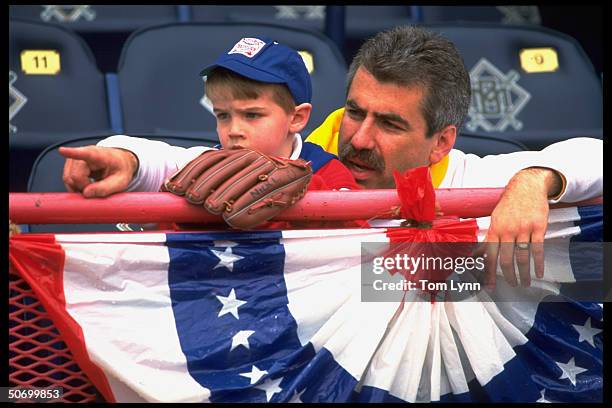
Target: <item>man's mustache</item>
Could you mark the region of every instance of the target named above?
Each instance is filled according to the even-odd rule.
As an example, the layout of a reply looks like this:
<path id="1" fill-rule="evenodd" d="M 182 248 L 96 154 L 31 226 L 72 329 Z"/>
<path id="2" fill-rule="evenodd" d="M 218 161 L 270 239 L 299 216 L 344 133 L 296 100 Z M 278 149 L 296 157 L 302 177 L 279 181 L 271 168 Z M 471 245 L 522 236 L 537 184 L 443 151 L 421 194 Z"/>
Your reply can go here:
<path id="1" fill-rule="evenodd" d="M 356 159 L 360 162 L 376 171 L 382 172 L 385 168 L 385 163 L 383 158 L 376 154 L 373 150 L 363 149 L 358 150 L 349 142 L 342 146 L 339 151 L 338 156 L 343 163 L 351 159 Z"/>

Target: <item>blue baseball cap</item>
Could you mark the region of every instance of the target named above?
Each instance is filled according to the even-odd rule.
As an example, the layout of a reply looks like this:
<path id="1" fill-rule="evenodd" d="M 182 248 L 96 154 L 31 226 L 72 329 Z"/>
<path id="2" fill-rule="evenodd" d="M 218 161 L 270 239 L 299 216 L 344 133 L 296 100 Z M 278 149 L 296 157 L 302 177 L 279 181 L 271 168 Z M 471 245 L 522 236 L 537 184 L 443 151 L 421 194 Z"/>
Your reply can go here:
<path id="1" fill-rule="evenodd" d="M 301 56 L 291 48 L 265 37 L 250 37 L 241 39 L 227 52 L 218 57 L 214 63 L 200 72 L 200 76 L 207 76 L 215 67 L 223 67 L 238 74 L 256 81 L 268 83 L 283 83 L 287 85 L 293 97 L 296 104 L 307 103 L 311 102 L 312 93 L 311 78 Z"/>

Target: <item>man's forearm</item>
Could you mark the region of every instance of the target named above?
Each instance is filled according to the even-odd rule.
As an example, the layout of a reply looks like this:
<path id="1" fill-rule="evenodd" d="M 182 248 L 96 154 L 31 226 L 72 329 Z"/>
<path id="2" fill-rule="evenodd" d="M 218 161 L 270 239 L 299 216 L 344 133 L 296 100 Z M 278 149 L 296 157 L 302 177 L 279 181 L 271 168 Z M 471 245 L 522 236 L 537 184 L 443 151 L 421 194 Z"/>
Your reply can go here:
<path id="1" fill-rule="evenodd" d="M 597 139 L 583 138 L 576 138 L 553 144 L 539 152 L 533 151 L 524 151 L 498 155 L 492 155 L 480 158 L 474 155 L 459 156 L 459 160 L 450 163 L 449 173 L 444 179 L 449 181 L 440 187 L 496 187 L 507 186 L 512 179 L 521 178 L 525 175 L 537 175 L 541 170 L 546 169 L 545 173 L 555 177 L 556 181 L 542 178 L 541 182 L 546 183 L 548 199 L 552 202 L 575 202 L 595 197 L 602 195 L 603 178 L 602 141 Z M 562 185 L 559 189 L 559 180 Z"/>

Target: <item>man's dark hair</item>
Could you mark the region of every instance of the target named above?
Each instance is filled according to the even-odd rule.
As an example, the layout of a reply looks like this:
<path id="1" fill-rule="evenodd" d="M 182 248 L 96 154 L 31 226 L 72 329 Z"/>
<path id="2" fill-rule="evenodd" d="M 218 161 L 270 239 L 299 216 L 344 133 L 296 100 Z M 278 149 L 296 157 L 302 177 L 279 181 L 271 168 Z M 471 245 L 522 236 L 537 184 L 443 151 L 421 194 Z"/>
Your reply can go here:
<path id="1" fill-rule="evenodd" d="M 378 82 L 397 84 L 403 86 L 418 86 L 426 93 L 421 107 L 427 126 L 427 138 L 449 125 L 454 125 L 459 129 L 467 114 L 471 96 L 470 78 L 459 52 L 451 41 L 439 35 L 419 27 L 409 26 L 400 26 L 380 33 L 366 41 L 361 47 L 351 63 L 348 76 L 348 90 L 358 69 L 363 66 Z"/>

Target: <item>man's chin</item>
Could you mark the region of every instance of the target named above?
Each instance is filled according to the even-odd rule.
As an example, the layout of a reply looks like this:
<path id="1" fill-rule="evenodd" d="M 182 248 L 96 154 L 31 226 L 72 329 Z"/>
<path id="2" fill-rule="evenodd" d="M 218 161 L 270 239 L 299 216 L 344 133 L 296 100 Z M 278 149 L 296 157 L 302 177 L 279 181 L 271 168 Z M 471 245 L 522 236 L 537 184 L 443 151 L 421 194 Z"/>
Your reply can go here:
<path id="1" fill-rule="evenodd" d="M 373 175 L 366 175 L 362 173 L 364 172 L 359 171 L 355 171 L 355 169 L 351 166 L 350 165 L 349 169 L 355 180 L 359 185 L 365 188 L 373 188 L 371 186 L 374 179 Z"/>
<path id="2" fill-rule="evenodd" d="M 362 188 L 367 189 L 375 189 L 382 188 L 384 187 L 379 187 L 380 184 L 379 184 L 378 180 L 372 179 L 356 179 L 357 184 L 361 186 Z"/>
<path id="3" fill-rule="evenodd" d="M 395 183 L 393 179 L 389 180 L 386 180 L 382 177 L 375 177 L 371 178 L 363 178 L 359 179 L 355 178 L 356 183 L 365 189 L 395 189 Z"/>

